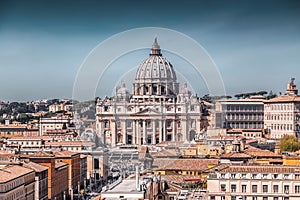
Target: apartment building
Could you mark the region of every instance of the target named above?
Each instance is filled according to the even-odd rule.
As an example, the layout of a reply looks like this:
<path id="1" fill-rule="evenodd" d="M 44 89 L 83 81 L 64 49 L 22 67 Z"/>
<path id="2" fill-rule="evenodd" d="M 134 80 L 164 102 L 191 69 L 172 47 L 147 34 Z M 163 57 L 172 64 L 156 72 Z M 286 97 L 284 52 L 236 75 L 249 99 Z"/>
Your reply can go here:
<path id="1" fill-rule="evenodd" d="M 286 93 L 277 97 L 271 99 L 264 102 L 264 111 L 265 109 L 264 118 L 265 118 L 264 123 L 265 128 L 270 135 L 271 138 L 276 139 L 280 139 L 284 135 L 292 135 L 300 137 L 300 96 L 298 96 L 298 91 L 296 86 L 294 83 L 294 79 L 292 78 L 287 87 Z"/>
<path id="2" fill-rule="evenodd" d="M 207 181 L 207 187 L 208 195 L 210 200 L 280 200 L 296 200 L 300 199 L 300 167 L 291 166 L 251 165 L 243 165 L 237 166 L 224 164 L 218 166 L 213 173 L 210 174 Z"/>
<path id="3" fill-rule="evenodd" d="M 235 134 L 238 132 L 245 137 L 251 138 L 257 137 L 261 137 L 264 126 L 264 103 L 265 97 L 261 96 L 255 96 L 246 99 L 228 100 L 220 100 L 216 102 L 215 106 L 215 110 L 212 111 L 212 115 L 211 128 L 223 129 L 232 130 L 227 132 L 229 134 Z"/>
<path id="4" fill-rule="evenodd" d="M 15 199 L 34 200 L 35 188 L 35 171 L 19 165 L 11 165 L 7 164 L 9 165 L 0 165 L 0 199 L 6 200 Z"/>

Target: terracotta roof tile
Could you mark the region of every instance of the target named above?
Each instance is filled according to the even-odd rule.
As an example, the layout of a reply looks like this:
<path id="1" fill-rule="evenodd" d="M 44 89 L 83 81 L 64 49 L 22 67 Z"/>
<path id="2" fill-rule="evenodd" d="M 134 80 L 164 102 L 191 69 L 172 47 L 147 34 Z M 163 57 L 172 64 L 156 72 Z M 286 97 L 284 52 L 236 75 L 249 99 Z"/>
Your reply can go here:
<path id="1" fill-rule="evenodd" d="M 60 168 L 66 166 L 68 166 L 68 164 L 64 162 L 56 162 L 55 165 L 56 170 L 58 168 Z"/>
<path id="2" fill-rule="evenodd" d="M 174 159 L 173 162 L 169 162 L 164 168 L 161 169 L 168 170 L 177 170 L 194 171 L 203 171 L 208 169 L 209 167 L 209 165 L 217 165 L 218 163 L 218 159 Z"/>
<path id="3" fill-rule="evenodd" d="M 238 173 L 293 173 L 298 172 L 299 174 L 300 168 L 300 167 L 290 166 L 276 166 L 258 165 L 253 165 L 242 166 L 244 165 L 238 166 L 230 166 L 226 165 L 228 166 L 222 169 L 219 168 L 219 172 L 223 172 L 228 173 L 226 172 L 233 173 L 231 172 Z"/>
<path id="4" fill-rule="evenodd" d="M 228 153 L 221 156 L 221 158 L 245 158 L 250 159 L 251 157 L 251 156 L 245 153 L 239 152 L 230 152 L 232 153 Z"/>
<path id="5" fill-rule="evenodd" d="M 35 154 L 29 156 L 32 157 L 48 157 L 46 158 L 50 157 L 54 157 L 54 155 L 46 152 L 44 151 L 38 151 L 40 152 L 36 152 Z"/>
<path id="6" fill-rule="evenodd" d="M 264 101 L 265 103 L 269 103 L 284 102 L 300 102 L 300 96 L 292 95 L 283 95 L 276 97 L 269 100 Z"/>
<path id="7" fill-rule="evenodd" d="M 255 147 L 249 146 L 248 147 L 244 152 L 245 153 L 253 157 L 267 157 L 280 158 L 283 156 L 274 153 L 268 150 L 263 150 Z"/>
<path id="8" fill-rule="evenodd" d="M 8 166 L 1 167 L 0 170 L 0 182 L 6 182 L 10 180 L 12 180 L 16 178 L 29 173 L 34 171 L 32 169 L 28 169 L 28 168 L 17 165 L 6 165 Z"/>
<path id="9" fill-rule="evenodd" d="M 48 168 L 48 167 L 40 165 L 36 163 L 32 162 L 27 162 L 23 163 L 23 166 L 31 169 L 37 172 L 41 172 L 47 170 Z"/>

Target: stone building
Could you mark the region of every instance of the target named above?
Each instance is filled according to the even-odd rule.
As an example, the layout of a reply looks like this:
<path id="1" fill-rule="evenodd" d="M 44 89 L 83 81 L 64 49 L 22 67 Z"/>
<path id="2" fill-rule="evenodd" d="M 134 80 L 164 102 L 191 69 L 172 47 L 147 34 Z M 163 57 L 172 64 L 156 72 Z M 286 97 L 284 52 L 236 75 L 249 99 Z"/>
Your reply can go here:
<path id="1" fill-rule="evenodd" d="M 33 170 L 35 171 L 35 190 L 34 199 L 37 200 L 48 200 L 48 167 L 43 166 L 35 163 L 33 162 L 26 161 L 22 163 L 22 166 Z"/>
<path id="2" fill-rule="evenodd" d="M 293 200 L 300 199 L 300 169 L 296 166 L 276 166 L 268 165 L 270 166 L 254 165 L 219 165 L 215 170 L 215 172 L 210 174 L 207 183 L 208 199 L 213 200 L 225 200 L 229 199 L 234 200 Z"/>
<path id="3" fill-rule="evenodd" d="M 294 78 L 292 78 L 287 87 L 286 94 L 284 94 L 266 101 L 264 103 L 264 125 L 271 138 L 276 139 L 280 139 L 284 135 L 292 135 L 300 137 L 300 96 L 298 96 L 298 91 L 294 82 Z"/>
<path id="4" fill-rule="evenodd" d="M 15 199 L 34 200 L 35 198 L 35 171 L 31 169 L 17 165 L 0 165 L 0 199 Z"/>
<path id="5" fill-rule="evenodd" d="M 199 98 L 191 94 L 186 83 L 181 89 L 179 86 L 174 68 L 170 62 L 162 56 L 160 47 L 155 38 L 149 57 L 142 62 L 137 70 L 135 79 L 131 95 L 123 82 L 120 87 L 116 88 L 115 96 L 111 97 L 97 98 L 96 105 L 96 127 L 98 136 L 100 136 L 102 143 L 114 146 L 118 144 L 156 144 L 165 141 L 181 141 L 192 140 L 200 134 L 205 128 L 202 117 L 203 104 Z"/>
<path id="6" fill-rule="evenodd" d="M 66 195 L 70 192 L 71 194 L 71 188 L 68 187 L 68 164 L 64 162 L 55 160 L 55 155 L 41 151 L 34 154 L 35 155 L 30 155 L 29 160 L 43 166 L 48 167 L 48 199 L 55 199 L 60 200 L 64 199 Z"/>
<path id="7" fill-rule="evenodd" d="M 216 102 L 215 106 L 215 110 L 213 110 L 212 115 L 211 128 L 222 129 L 227 129 L 227 134 L 237 135 L 242 135 L 247 138 L 253 138 L 262 137 L 263 130 L 264 126 L 264 103 L 265 97 L 261 96 L 253 96 L 250 98 L 245 99 L 227 100 L 220 100 Z"/>

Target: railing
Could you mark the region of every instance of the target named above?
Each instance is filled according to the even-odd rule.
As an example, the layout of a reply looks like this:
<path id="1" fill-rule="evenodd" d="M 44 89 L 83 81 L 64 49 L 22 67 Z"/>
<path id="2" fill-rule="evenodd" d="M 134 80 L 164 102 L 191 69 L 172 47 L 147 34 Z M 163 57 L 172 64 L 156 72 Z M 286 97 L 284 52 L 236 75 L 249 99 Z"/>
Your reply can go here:
<path id="1" fill-rule="evenodd" d="M 119 177 L 119 179 L 111 184 L 108 185 L 108 190 L 111 190 L 112 189 L 120 183 L 122 182 L 122 177 Z"/>

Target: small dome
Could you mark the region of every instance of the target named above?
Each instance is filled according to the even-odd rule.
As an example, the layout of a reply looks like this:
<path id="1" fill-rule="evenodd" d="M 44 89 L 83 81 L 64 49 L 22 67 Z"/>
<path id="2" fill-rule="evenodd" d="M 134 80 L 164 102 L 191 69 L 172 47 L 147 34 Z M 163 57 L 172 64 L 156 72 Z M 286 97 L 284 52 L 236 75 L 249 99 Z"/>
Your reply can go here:
<path id="1" fill-rule="evenodd" d="M 162 57 L 160 47 L 157 42 L 157 41 L 156 37 L 155 40 L 152 46 L 151 52 L 148 58 L 141 63 L 137 71 L 136 76 L 136 82 L 144 83 L 151 82 L 176 82 L 176 75 L 172 65 L 166 58 Z"/>
<path id="2" fill-rule="evenodd" d="M 120 87 L 117 87 L 116 91 L 117 89 L 116 94 L 119 95 L 124 95 L 129 94 L 129 91 L 128 91 L 124 82 L 123 81 Z"/>

